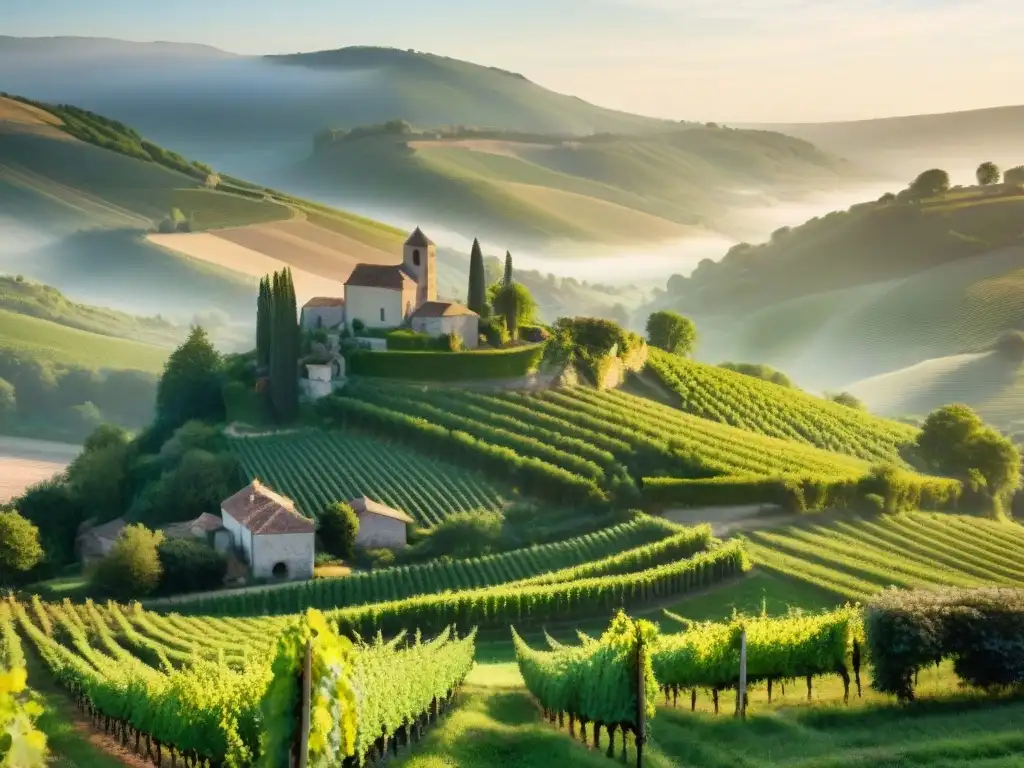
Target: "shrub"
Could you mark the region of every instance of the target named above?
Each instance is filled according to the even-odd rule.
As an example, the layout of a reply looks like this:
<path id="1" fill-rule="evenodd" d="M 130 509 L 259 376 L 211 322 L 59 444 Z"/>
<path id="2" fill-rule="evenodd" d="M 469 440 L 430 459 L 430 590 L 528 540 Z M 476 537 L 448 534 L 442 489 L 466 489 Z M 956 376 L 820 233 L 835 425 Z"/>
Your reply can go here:
<path id="1" fill-rule="evenodd" d="M 453 381 L 520 377 L 536 371 L 544 355 L 544 346 L 539 344 L 503 349 L 460 352 L 375 351 L 357 350 L 350 355 L 349 365 L 352 375 L 416 380 Z"/>
<path id="2" fill-rule="evenodd" d="M 160 583 L 163 569 L 159 556 L 158 548 L 163 539 L 163 533 L 151 531 L 140 524 L 125 526 L 109 554 L 95 565 L 90 575 L 90 583 L 97 593 L 119 599 L 126 599 L 144 596 L 154 591 Z"/>
<path id="3" fill-rule="evenodd" d="M 865 617 L 869 655 L 873 668 L 872 686 L 878 691 L 894 694 L 902 700 L 912 700 L 914 696 L 914 680 L 916 671 L 947 658 L 953 658 L 955 672 L 965 683 L 986 688 L 1024 684 L 1024 655 L 1019 651 L 1024 635 L 1024 590 L 1002 588 L 948 589 L 907 591 L 890 589 L 873 598 L 867 608 Z"/>
<path id="4" fill-rule="evenodd" d="M 336 557 L 345 559 L 352 557 L 359 528 L 359 519 L 352 507 L 345 503 L 339 502 L 327 506 L 322 512 L 318 520 L 320 541 L 326 551 Z"/>
<path id="5" fill-rule="evenodd" d="M 451 515 L 429 533 L 409 554 L 411 558 L 417 560 L 447 555 L 454 558 L 463 559 L 490 554 L 498 550 L 503 528 L 503 516 L 499 513 L 482 509 L 461 512 Z"/>
<path id="6" fill-rule="evenodd" d="M 224 555 L 214 549 L 204 541 L 192 538 L 176 538 L 163 540 L 157 548 L 159 561 L 163 571 L 159 586 L 159 592 L 165 594 L 215 589 L 222 587 L 227 571 L 227 561 Z"/>
<path id="7" fill-rule="evenodd" d="M 444 349 L 448 348 L 438 338 L 409 329 L 398 329 L 386 333 L 387 350 L 404 351 L 416 350 L 420 351 Z"/>
<path id="8" fill-rule="evenodd" d="M 496 348 L 500 348 L 506 346 L 510 342 L 511 338 L 505 322 L 504 318 L 500 316 L 494 316 L 486 319 L 482 319 L 479 324 L 479 328 L 480 334 L 488 345 Z"/>

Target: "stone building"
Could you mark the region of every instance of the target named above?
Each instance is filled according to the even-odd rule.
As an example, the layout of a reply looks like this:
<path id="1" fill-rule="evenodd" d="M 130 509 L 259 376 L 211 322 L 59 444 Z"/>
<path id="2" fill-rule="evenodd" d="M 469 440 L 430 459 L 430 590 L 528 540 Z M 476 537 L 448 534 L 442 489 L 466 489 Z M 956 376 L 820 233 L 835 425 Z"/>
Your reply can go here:
<path id="1" fill-rule="evenodd" d="M 473 349 L 479 345 L 479 315 L 464 305 L 452 302 L 428 301 L 418 307 L 410 317 L 410 325 L 413 330 L 436 337 L 457 332 L 466 348 Z"/>
<path id="2" fill-rule="evenodd" d="M 275 492 L 256 480 L 221 503 L 223 525 L 231 536 L 233 545 L 249 566 L 254 578 L 307 579 L 313 577 L 315 556 L 315 522 L 298 512 L 292 500 Z"/>
<path id="3" fill-rule="evenodd" d="M 362 548 L 376 548 L 399 549 L 407 547 L 407 525 L 415 522 L 409 515 L 400 510 L 389 507 L 364 496 L 360 496 L 347 502 L 356 513 L 359 520 L 359 530 L 356 538 L 355 545 Z"/>

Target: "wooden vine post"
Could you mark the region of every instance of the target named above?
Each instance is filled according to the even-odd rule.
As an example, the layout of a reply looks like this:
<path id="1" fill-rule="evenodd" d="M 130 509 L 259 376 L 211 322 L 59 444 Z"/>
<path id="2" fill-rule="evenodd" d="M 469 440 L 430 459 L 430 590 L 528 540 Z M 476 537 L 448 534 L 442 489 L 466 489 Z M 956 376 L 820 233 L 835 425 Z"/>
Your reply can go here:
<path id="1" fill-rule="evenodd" d="M 745 720 L 747 697 L 747 645 L 746 628 L 741 630 L 740 643 L 740 655 L 739 678 L 738 692 L 739 700 L 739 716 Z"/>
<path id="2" fill-rule="evenodd" d="M 643 750 L 646 739 L 646 687 L 645 664 L 645 651 L 643 635 L 638 625 L 637 630 L 637 708 L 635 721 L 636 725 L 635 738 L 637 755 L 636 768 L 643 768 Z M 623 744 L 625 747 L 625 734 L 623 734 Z"/>
<path id="3" fill-rule="evenodd" d="M 306 642 L 303 664 L 299 677 L 299 721 L 296 738 L 294 739 L 289 762 L 289 768 L 306 768 L 308 759 L 308 748 L 311 714 L 311 678 L 312 654 L 311 641 Z"/>

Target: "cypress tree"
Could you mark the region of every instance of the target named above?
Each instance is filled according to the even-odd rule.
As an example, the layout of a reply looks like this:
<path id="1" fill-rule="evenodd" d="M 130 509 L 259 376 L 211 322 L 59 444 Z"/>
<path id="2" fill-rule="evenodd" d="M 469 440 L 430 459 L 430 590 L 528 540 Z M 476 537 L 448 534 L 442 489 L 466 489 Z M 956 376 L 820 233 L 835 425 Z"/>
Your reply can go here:
<path id="1" fill-rule="evenodd" d="M 513 275 L 512 258 L 510 253 L 508 250 L 506 254 L 504 274 L 504 278 L 503 282 L 505 286 L 510 286 L 513 281 Z"/>
<path id="2" fill-rule="evenodd" d="M 272 304 L 270 276 L 266 275 L 260 281 L 257 305 L 256 340 L 257 366 L 266 371 L 269 367 L 271 342 L 272 312 Z"/>
<path id="3" fill-rule="evenodd" d="M 481 316 L 485 315 L 487 294 L 486 289 L 486 276 L 482 251 L 478 240 L 474 239 L 472 247 L 469 274 L 468 296 L 467 307 Z"/>

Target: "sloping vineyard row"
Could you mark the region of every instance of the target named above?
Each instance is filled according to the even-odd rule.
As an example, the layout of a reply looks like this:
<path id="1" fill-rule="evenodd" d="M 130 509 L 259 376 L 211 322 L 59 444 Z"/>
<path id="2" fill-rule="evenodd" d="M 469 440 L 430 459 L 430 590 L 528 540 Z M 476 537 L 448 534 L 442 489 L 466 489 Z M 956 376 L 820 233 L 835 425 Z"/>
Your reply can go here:
<path id="1" fill-rule="evenodd" d="M 438 462 L 427 461 L 416 455 L 407 455 L 406 449 L 391 444 L 383 445 L 374 440 L 358 435 L 304 431 L 290 434 L 233 439 L 230 444 L 250 478 L 259 477 L 276 489 L 294 499 L 304 514 L 314 516 L 328 504 L 364 495 L 407 512 L 424 526 L 436 525 L 449 513 L 477 508 L 495 509 L 501 506 L 501 495 L 478 476 Z"/>
<path id="2" fill-rule="evenodd" d="M 666 539 L 686 530 L 660 519 L 643 515 L 633 521 L 569 540 L 461 561 L 432 562 L 357 573 L 343 577 L 285 586 L 257 592 L 207 597 L 200 595 L 191 600 L 162 605 L 159 609 L 196 615 L 254 616 L 293 613 L 310 608 L 329 608 L 339 606 L 353 606 L 398 600 L 417 595 L 488 587 L 524 579 L 591 561 L 600 561 L 615 553 L 630 552 Z"/>

